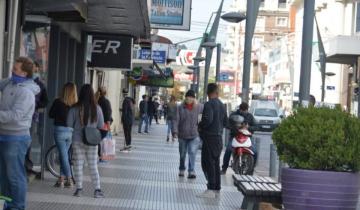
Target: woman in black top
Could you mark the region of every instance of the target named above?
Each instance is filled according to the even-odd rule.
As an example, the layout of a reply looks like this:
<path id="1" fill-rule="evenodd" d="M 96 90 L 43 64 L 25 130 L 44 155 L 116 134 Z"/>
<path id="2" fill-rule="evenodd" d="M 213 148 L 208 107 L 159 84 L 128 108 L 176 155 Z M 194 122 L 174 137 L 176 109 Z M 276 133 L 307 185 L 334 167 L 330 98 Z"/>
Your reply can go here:
<path id="1" fill-rule="evenodd" d="M 60 97 L 54 100 L 49 112 L 49 117 L 54 119 L 54 137 L 56 145 L 59 151 L 60 163 L 60 171 L 61 175 L 58 181 L 56 182 L 55 187 L 72 187 L 73 185 L 71 175 L 71 171 L 69 161 L 69 156 L 68 152 L 72 141 L 72 133 L 73 129 L 68 127 L 66 123 L 67 121 L 68 112 L 72 106 L 76 103 L 78 99 L 77 94 L 76 85 L 72 83 L 68 83 L 64 85 L 64 86 Z"/>
<path id="2" fill-rule="evenodd" d="M 97 92 L 96 94 L 96 98 L 99 106 L 100 106 L 103 113 L 104 119 L 104 128 L 102 129 L 101 130 L 102 137 L 105 138 L 110 130 L 110 126 L 113 120 L 112 117 L 112 110 L 110 101 L 106 98 L 107 92 L 105 87 L 100 87 Z M 101 158 L 102 154 L 101 148 L 101 144 L 99 144 L 98 147 L 98 151 L 99 161 L 102 162 L 107 162 Z"/>

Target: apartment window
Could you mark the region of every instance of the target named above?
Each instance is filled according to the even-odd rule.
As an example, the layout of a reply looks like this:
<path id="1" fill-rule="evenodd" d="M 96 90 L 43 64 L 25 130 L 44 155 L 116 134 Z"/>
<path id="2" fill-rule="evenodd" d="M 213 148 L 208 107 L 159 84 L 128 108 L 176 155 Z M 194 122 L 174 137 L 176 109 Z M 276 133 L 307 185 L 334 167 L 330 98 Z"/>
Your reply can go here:
<path id="1" fill-rule="evenodd" d="M 261 8 L 265 6 L 265 0 L 261 0 L 260 6 Z"/>
<path id="2" fill-rule="evenodd" d="M 286 8 L 287 4 L 287 0 L 278 0 L 278 8 Z"/>
<path id="3" fill-rule="evenodd" d="M 356 17 L 356 32 L 360 32 L 360 3 L 357 3 L 357 10 L 356 14 L 357 12 Z"/>
<path id="4" fill-rule="evenodd" d="M 286 17 L 277 17 L 276 20 L 276 26 L 282 27 L 286 27 L 288 23 L 288 18 Z"/>
<path id="5" fill-rule="evenodd" d="M 258 17 L 256 21 L 256 25 L 255 30 L 258 31 L 264 31 L 265 29 L 265 17 Z"/>

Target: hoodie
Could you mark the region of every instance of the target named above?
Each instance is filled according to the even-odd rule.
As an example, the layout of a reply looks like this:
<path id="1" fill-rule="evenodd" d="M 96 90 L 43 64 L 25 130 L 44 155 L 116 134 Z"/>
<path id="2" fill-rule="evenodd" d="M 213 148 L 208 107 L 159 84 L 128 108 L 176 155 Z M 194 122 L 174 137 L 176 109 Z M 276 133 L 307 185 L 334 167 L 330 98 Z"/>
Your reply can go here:
<path id="1" fill-rule="evenodd" d="M 9 79 L 5 79 L 0 81 L 0 90 L 1 94 L 0 107 L 0 141 L 6 140 L 5 136 L 30 136 L 29 128 L 30 129 L 35 108 L 35 95 L 40 92 L 40 87 L 31 79 L 21 83 L 15 84 Z"/>

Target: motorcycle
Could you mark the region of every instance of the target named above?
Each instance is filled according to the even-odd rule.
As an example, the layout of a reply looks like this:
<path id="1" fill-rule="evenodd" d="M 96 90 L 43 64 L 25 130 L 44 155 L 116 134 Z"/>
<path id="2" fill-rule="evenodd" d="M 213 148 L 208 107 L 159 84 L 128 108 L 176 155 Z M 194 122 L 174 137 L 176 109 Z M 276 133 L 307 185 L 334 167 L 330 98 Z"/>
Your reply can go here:
<path id="1" fill-rule="evenodd" d="M 234 138 L 232 140 L 231 145 L 232 143 L 233 153 L 233 160 L 232 167 L 234 171 L 236 174 L 247 175 L 251 175 L 253 174 L 255 162 L 254 153 L 251 149 L 252 144 L 251 139 L 252 134 L 247 130 L 247 126 L 242 123 L 244 122 L 241 122 L 239 126 L 238 131 Z"/>

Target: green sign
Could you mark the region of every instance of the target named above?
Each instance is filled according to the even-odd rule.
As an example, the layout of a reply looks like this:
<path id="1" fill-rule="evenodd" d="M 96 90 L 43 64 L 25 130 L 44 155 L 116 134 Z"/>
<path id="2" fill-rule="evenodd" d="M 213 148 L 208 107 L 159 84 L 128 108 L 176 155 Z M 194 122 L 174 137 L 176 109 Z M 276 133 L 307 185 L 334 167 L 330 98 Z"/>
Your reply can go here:
<path id="1" fill-rule="evenodd" d="M 163 73 L 165 74 L 163 74 L 157 73 L 156 70 L 144 70 L 140 67 L 138 67 L 133 69 L 133 70 L 130 74 L 130 79 L 135 83 L 139 85 L 149 86 L 154 87 L 160 87 L 173 88 L 174 86 L 174 76 L 171 68 L 166 68 Z"/>

